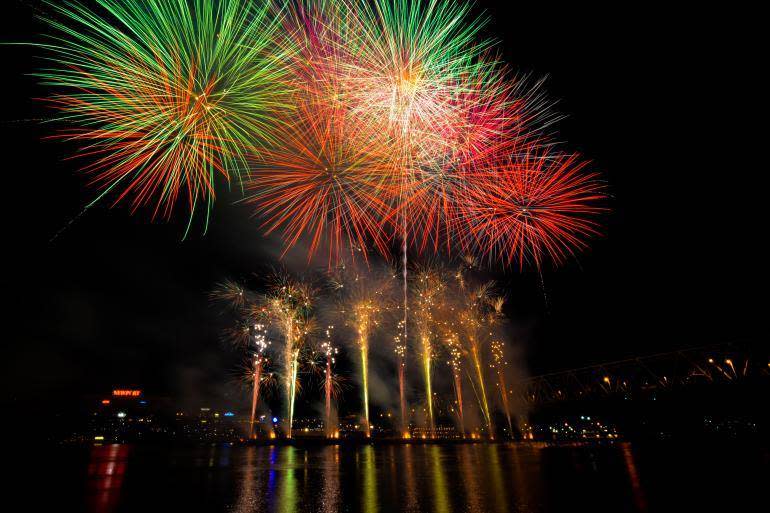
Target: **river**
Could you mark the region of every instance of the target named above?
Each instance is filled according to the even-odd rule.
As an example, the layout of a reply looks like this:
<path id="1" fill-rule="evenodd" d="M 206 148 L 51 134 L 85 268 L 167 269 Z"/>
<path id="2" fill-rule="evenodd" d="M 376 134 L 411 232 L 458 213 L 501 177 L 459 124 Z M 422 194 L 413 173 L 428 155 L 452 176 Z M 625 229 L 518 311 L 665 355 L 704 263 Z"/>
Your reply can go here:
<path id="1" fill-rule="evenodd" d="M 569 512 L 748 511 L 757 500 L 757 511 L 766 510 L 768 484 L 768 451 L 736 445 L 713 446 L 658 444 L 635 446 L 626 442 L 603 446 L 554 446 L 519 444 L 310 446 L 228 446 L 174 447 L 143 445 L 98 445 L 90 447 L 17 448 L 13 453 L 19 458 L 4 501 L 18 502 L 26 507 L 5 511 L 166 512 L 346 512 L 385 513 L 397 512 L 474 513 L 501 512 L 538 513 Z"/>

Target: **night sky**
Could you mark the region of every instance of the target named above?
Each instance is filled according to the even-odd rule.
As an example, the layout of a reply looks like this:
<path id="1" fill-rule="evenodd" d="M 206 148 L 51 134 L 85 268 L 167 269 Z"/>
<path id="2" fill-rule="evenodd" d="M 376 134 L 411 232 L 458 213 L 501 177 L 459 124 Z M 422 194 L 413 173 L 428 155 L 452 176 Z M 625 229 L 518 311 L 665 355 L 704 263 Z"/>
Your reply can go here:
<path id="1" fill-rule="evenodd" d="M 566 148 L 582 152 L 605 177 L 611 196 L 603 236 L 578 258 L 557 271 L 546 270 L 542 282 L 537 272 L 509 272 L 498 276 L 509 298 L 509 308 L 529 372 L 534 374 L 685 347 L 732 341 L 764 343 L 766 266 L 765 235 L 764 147 L 750 122 L 761 101 L 757 93 L 759 37 L 752 27 L 740 25 L 733 14 L 675 11 L 645 3 L 643 10 L 567 9 L 545 2 L 509 10 L 483 1 L 493 19 L 488 31 L 503 41 L 506 59 L 518 70 L 548 77 L 546 88 L 566 118 L 558 127 Z M 93 197 L 76 171 L 78 163 L 65 160 L 73 148 L 43 138 L 55 129 L 36 120 L 51 115 L 34 98 L 47 94 L 29 75 L 41 62 L 32 57 L 41 51 L 19 46 L 0 46 L 3 67 L 1 131 L 2 159 L 3 320 L 2 399 L 27 400 L 41 395 L 99 393 L 118 385 L 138 386 L 159 395 L 219 397 L 232 372 L 233 352 L 218 340 L 225 319 L 208 303 L 207 294 L 218 280 L 264 271 L 275 256 L 276 242 L 262 238 L 246 207 L 233 204 L 236 195 L 219 197 L 207 236 L 195 231 L 183 242 L 184 223 L 150 223 L 147 216 L 104 204 L 94 207 L 49 242 Z M 13 1 L 4 6 L 0 20 L 1 41 L 34 41 L 42 27 L 32 19 L 38 2 Z M 300 254 L 287 263 L 305 261 Z"/>

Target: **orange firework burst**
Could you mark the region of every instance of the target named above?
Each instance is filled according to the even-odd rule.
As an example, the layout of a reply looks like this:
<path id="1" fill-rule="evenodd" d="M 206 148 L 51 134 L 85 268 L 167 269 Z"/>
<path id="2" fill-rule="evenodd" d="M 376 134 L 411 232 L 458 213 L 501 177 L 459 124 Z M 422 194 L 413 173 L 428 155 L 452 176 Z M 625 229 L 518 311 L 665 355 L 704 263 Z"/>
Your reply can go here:
<path id="1" fill-rule="evenodd" d="M 256 166 L 248 185 L 251 194 L 247 201 L 254 204 L 258 213 L 264 217 L 263 227 L 268 234 L 276 230 L 281 231 L 287 249 L 296 244 L 303 234 L 310 237 L 308 259 L 324 244 L 327 248 L 330 263 L 335 260 L 346 243 L 361 250 L 366 257 L 366 246 L 370 241 L 383 253 L 387 252 L 387 240 L 380 221 L 387 215 L 391 184 L 387 164 L 387 152 L 374 141 L 366 146 L 350 135 L 356 130 L 337 109 L 315 109 L 315 101 L 300 102 L 296 117 L 284 135 L 282 146 L 265 151 Z"/>

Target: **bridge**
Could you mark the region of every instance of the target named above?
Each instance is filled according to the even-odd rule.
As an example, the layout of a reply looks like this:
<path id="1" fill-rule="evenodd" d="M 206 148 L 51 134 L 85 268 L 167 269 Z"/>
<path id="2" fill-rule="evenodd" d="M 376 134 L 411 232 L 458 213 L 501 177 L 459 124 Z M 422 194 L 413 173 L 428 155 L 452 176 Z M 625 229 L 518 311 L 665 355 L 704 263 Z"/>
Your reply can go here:
<path id="1" fill-rule="evenodd" d="M 648 396 L 656 391 L 702 384 L 730 384 L 770 378 L 770 361 L 766 352 L 761 355 L 747 346 L 736 343 L 718 344 L 684 349 L 625 359 L 535 376 L 518 382 L 510 392 L 524 404 L 538 406 L 563 401 L 572 401 L 616 397 L 629 399 Z"/>

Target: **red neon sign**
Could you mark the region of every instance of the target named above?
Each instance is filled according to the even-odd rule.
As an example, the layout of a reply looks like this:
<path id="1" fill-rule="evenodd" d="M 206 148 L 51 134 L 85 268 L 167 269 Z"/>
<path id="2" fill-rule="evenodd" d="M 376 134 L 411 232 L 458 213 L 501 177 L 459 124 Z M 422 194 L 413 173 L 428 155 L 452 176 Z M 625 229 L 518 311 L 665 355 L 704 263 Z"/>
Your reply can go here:
<path id="1" fill-rule="evenodd" d="M 112 395 L 118 397 L 137 397 L 141 395 L 141 390 L 129 389 L 116 389 L 112 391 Z"/>

